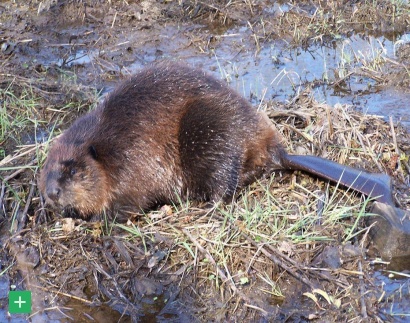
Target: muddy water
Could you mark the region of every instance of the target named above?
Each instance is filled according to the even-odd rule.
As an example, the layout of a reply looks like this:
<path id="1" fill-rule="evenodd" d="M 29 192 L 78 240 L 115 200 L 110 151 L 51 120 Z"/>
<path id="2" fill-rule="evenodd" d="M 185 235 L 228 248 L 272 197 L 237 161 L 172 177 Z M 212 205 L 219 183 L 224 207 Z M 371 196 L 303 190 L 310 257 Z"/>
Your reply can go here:
<path id="1" fill-rule="evenodd" d="M 334 42 L 332 49 L 328 47 L 313 46 L 305 50 L 299 48 L 290 50 L 283 41 L 262 48 L 259 53 L 242 51 L 236 54 L 232 53 L 231 46 L 227 44 L 215 50 L 215 56 L 206 63 L 201 59 L 203 65 L 228 79 L 236 89 L 249 98 L 256 98 L 255 105 L 261 99 L 269 100 L 273 99 L 282 102 L 290 100 L 299 92 L 303 90 L 308 84 L 312 84 L 315 97 L 319 102 L 325 102 L 330 105 L 341 103 L 353 105 L 365 113 L 380 115 L 386 118 L 392 116 L 395 121 L 399 121 L 410 130 L 410 110 L 407 105 L 410 100 L 410 89 L 406 92 L 395 90 L 389 87 L 382 89 L 375 86 L 375 81 L 367 77 L 351 76 L 346 81 L 345 90 L 336 89 L 330 85 L 335 81 L 335 73 L 342 70 L 346 73 L 357 68 L 372 64 L 374 60 L 386 58 L 398 61 L 395 52 L 396 44 L 403 42 L 410 43 L 410 34 L 405 34 L 392 41 L 382 37 L 374 38 L 355 35 L 347 39 Z M 186 58 L 195 65 L 199 63 L 198 58 Z"/>
<path id="2" fill-rule="evenodd" d="M 394 322 L 400 322 L 404 323 L 410 321 L 409 315 L 410 293 L 410 279 L 407 279 L 398 275 L 391 274 L 389 277 L 385 271 L 377 271 L 375 275 L 378 286 L 385 291 L 384 298 L 389 300 L 390 306 L 383 309 L 382 314 L 383 312 L 386 316 L 382 317 L 387 321 L 389 316 L 394 318 Z"/>
<path id="3" fill-rule="evenodd" d="M 398 63 L 397 50 L 401 45 L 410 43 L 410 34 L 404 34 L 390 40 L 382 36 L 380 37 L 354 35 L 349 38 L 334 41 L 331 47 L 315 45 L 305 49 L 291 48 L 283 40 L 264 46 L 257 51 L 253 48 L 250 50 L 241 43 L 247 28 L 235 28 L 218 36 L 219 45 L 207 55 L 199 55 L 190 48 L 183 48 L 184 40 L 172 41 L 166 42 L 167 39 L 175 40 L 176 36 L 182 30 L 168 26 L 162 33 L 163 42 L 156 46 L 144 48 L 143 54 L 133 61 L 129 60 L 123 69 L 128 73 L 136 72 L 147 63 L 160 59 L 179 59 L 208 70 L 225 80 L 256 105 L 262 100 L 276 100 L 280 102 L 289 101 L 308 86 L 312 87 L 316 100 L 332 105 L 343 103 L 352 105 L 364 113 L 379 115 L 387 119 L 391 116 L 395 122 L 400 122 L 410 130 L 410 110 L 407 105 L 410 100 L 410 89 L 397 90 L 389 86 L 380 86 L 370 76 L 355 74 L 347 76 L 350 71 L 369 68 L 378 72 L 383 69 L 379 61 L 391 61 Z M 64 60 L 60 58 L 56 62 L 59 67 L 67 67 L 92 65 L 98 54 L 97 50 L 87 50 L 81 49 Z M 341 88 L 332 85 L 337 80 L 336 75 L 340 78 L 346 77 Z"/>
<path id="4" fill-rule="evenodd" d="M 336 72 L 341 78 L 357 68 L 372 67 L 377 59 L 397 61 L 397 49 L 401 43 L 410 43 L 410 34 L 405 34 L 392 38 L 353 35 L 349 38 L 337 40 L 328 46 L 314 45 L 306 49 L 293 48 L 284 40 L 264 44 L 259 48 L 253 44 L 249 44 L 249 29 L 243 26 L 221 31 L 218 35 L 209 36 L 210 50 L 203 50 L 200 44 L 192 46 L 191 40 L 187 35 L 195 30 L 203 29 L 203 26 L 171 26 L 154 27 L 154 31 L 137 31 L 125 35 L 112 48 L 86 48 L 79 46 L 77 50 L 70 50 L 70 55 L 62 55 L 63 51 L 53 48 L 41 47 L 36 57 L 26 57 L 48 67 L 52 66 L 73 71 L 80 77 L 80 82 L 93 84 L 93 78 L 101 73 L 101 65 L 113 73 L 133 73 L 149 62 L 159 59 L 180 59 L 205 69 L 226 80 L 235 88 L 257 106 L 264 100 L 289 101 L 307 86 L 311 86 L 316 99 L 332 105 L 339 103 L 349 103 L 366 113 L 377 114 L 386 118 L 390 116 L 410 129 L 410 110 L 407 105 L 410 100 L 410 92 L 405 90 L 398 91 L 388 86 L 381 87 L 369 76 L 352 75 L 346 78 L 342 88 L 335 88 L 330 85 L 336 80 Z M 391 297 L 393 306 L 391 309 L 385 308 L 386 313 L 409 313 L 409 280 L 405 278 L 389 278 L 389 271 L 380 271 L 375 274 L 379 283 L 389 287 L 387 297 Z M 75 308 L 73 320 L 82 321 L 82 312 L 86 312 L 100 322 L 116 321 L 120 319 L 118 313 L 105 307 L 93 312 L 86 306 L 73 302 L 65 305 Z M 7 296 L 1 291 L 10 289 L 8 278 L 0 275 L 0 309 L 6 309 Z M 53 321 L 57 322 L 72 321 L 64 316 L 58 316 L 55 312 L 50 316 L 43 314 L 34 316 L 33 321 Z M 96 82 L 97 86 L 104 87 L 108 91 L 116 81 L 116 76 L 111 81 Z M 5 310 L 0 310 L 0 322 L 11 321 Z M 26 322 L 28 317 L 13 317 L 13 322 Z M 395 267 L 388 270 L 405 270 L 410 268 Z M 287 10 L 287 5 L 282 5 L 280 10 Z M 152 32 L 156 35 L 150 42 L 150 37 Z M 147 310 L 147 318 L 153 319 Z M 113 58 L 108 65 L 107 57 Z M 114 58 L 124 54 L 120 60 Z M 127 50 L 131 45 L 132 51 Z M 130 318 L 123 318 L 126 322 Z"/>

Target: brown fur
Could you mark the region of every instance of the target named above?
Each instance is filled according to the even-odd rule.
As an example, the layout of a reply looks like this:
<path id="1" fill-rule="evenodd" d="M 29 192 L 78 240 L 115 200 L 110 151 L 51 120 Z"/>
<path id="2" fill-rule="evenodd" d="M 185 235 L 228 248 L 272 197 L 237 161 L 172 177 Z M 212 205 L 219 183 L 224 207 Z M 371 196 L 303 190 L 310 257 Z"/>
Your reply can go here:
<path id="1" fill-rule="evenodd" d="M 280 138 L 266 116 L 258 112 L 243 98 L 224 83 L 198 70 L 173 63 L 161 63 L 144 69 L 129 79 L 123 82 L 93 111 L 75 121 L 52 146 L 40 175 L 39 187 L 48 204 L 73 208 L 84 218 L 107 209 L 119 207 L 134 207 L 137 211 L 151 208 L 155 205 L 175 201 L 177 195 L 187 198 L 209 201 L 231 198 L 237 189 L 248 184 L 268 171 L 281 168 L 281 158 L 285 153 L 280 143 Z"/>

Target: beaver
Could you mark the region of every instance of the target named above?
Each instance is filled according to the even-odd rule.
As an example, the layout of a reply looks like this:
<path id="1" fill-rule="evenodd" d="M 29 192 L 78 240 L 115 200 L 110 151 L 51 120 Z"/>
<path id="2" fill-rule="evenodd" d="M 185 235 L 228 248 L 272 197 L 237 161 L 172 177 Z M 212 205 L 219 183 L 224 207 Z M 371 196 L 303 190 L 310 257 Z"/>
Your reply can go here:
<path id="1" fill-rule="evenodd" d="M 284 149 L 280 135 L 266 115 L 252 107 L 250 103 L 226 84 L 201 70 L 178 63 L 162 62 L 144 68 L 118 85 L 97 108 L 76 120 L 51 146 L 39 177 L 39 188 L 47 203 L 53 206 L 74 209 L 79 216 L 86 219 L 105 210 L 130 207 L 137 211 L 149 209 L 161 204 L 170 203 L 180 198 L 214 202 L 230 200 L 238 190 L 264 175 L 280 169 L 300 169 L 342 184 L 385 202 L 392 203 L 390 191 L 390 178 L 386 175 L 366 173 L 319 157 L 291 155 Z"/>

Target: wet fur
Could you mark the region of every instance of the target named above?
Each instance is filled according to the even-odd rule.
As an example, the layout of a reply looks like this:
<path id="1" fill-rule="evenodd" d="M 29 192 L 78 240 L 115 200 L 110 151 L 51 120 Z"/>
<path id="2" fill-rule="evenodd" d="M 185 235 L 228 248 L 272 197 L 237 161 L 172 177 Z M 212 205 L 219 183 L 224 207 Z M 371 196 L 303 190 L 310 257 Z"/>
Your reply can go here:
<path id="1" fill-rule="evenodd" d="M 146 68 L 122 83 L 93 111 L 75 121 L 56 141 L 52 146 L 40 175 L 39 188 L 48 203 L 56 206 L 73 208 L 84 218 L 110 208 L 135 207 L 136 211 L 145 210 L 161 203 L 168 203 L 176 200 L 176 196 L 208 201 L 214 201 L 231 198 L 238 188 L 248 184 L 268 171 L 281 168 L 281 158 L 285 153 L 280 143 L 280 138 L 265 115 L 259 113 L 243 98 L 224 83 L 199 70 L 172 63 L 163 63 Z M 58 197 L 51 195 L 58 190 Z"/>

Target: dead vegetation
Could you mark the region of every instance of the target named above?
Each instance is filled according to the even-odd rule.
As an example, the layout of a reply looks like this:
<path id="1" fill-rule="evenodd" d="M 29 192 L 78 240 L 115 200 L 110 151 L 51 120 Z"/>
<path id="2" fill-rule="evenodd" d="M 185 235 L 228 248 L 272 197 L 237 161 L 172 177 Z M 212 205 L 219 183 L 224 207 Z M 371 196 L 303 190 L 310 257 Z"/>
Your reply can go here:
<path id="1" fill-rule="evenodd" d="M 94 76 L 109 82 L 128 72 L 119 68 L 130 55 L 140 55 L 127 44 L 112 46 L 110 51 L 101 50 L 89 76 L 75 79 L 82 69 L 66 65 L 45 66 L 32 62 L 16 73 L 16 56 L 25 52 L 29 35 L 23 32 L 17 36 L 17 55 L 2 53 L 5 59 L 0 65 L 8 73 L 1 73 L 0 100 L 3 105 L 1 124 L 1 159 L 0 226 L 2 234 L 2 267 L 13 282 L 17 282 L 36 294 L 35 310 L 44 313 L 60 311 L 71 317 L 75 314 L 64 306 L 69 298 L 85 305 L 107 305 L 125 315 L 124 320 L 141 318 L 172 319 L 183 321 L 254 321 L 264 319 L 278 321 L 318 320 L 339 322 L 368 320 L 374 322 L 391 319 L 395 313 L 381 313 L 395 297 L 383 297 L 383 286 L 375 285 L 371 261 L 377 256 L 369 243 L 368 228 L 364 223 L 371 201 L 299 172 L 278 172 L 253 184 L 241 192 L 231 204 L 210 207 L 185 201 L 137 216 L 124 225 L 104 219 L 91 223 L 62 218 L 43 204 L 36 189 L 36 178 L 50 141 L 78 115 L 95 105 L 100 86 L 86 86 L 84 80 Z M 184 22 L 205 24 L 214 36 L 196 31 L 189 34 L 192 47 L 208 54 L 218 42 L 220 33 L 235 24 L 249 26 L 248 41 L 255 53 L 266 44 L 276 39 L 283 39 L 293 46 L 307 46 L 313 42 L 324 43 L 356 31 L 366 30 L 371 33 L 400 32 L 409 25 L 409 8 L 390 1 L 368 2 L 332 1 L 324 3 L 290 2 L 275 5 L 275 10 L 267 10 L 264 2 L 252 1 L 141 1 L 133 6 L 124 1 L 111 1 L 109 6 L 96 6 L 97 1 L 35 1 L 28 4 L 7 4 L 17 9 L 6 25 L 9 29 L 19 14 L 35 9 L 57 19 L 52 23 L 71 26 L 79 22 L 105 27 L 98 37 L 87 32 L 70 39 L 69 46 L 61 46 L 67 60 L 78 46 L 97 48 L 128 28 L 152 30 L 156 24 L 180 19 Z M 403 209 L 410 208 L 409 183 L 410 136 L 400 124 L 385 122 L 380 116 L 364 115 L 345 105 L 330 106 L 316 102 L 308 89 L 288 102 L 261 102 L 260 108 L 265 109 L 283 137 L 289 152 L 318 155 L 345 164 L 371 171 L 387 173 L 393 177 L 396 198 Z M 405 87 L 409 79 L 408 56 L 404 47 L 400 61 L 387 61 L 381 54 L 353 69 L 351 65 L 340 66 L 332 85 L 348 91 L 348 77 L 364 76 L 378 83 Z M 2 45 L 12 39 L 2 38 Z"/>
<path id="2" fill-rule="evenodd" d="M 144 309 L 154 298 L 158 316 L 180 311 L 201 321 L 224 320 L 228 318 L 252 320 L 262 316 L 272 319 L 315 317 L 323 319 L 337 317 L 339 321 L 358 319 L 364 312 L 377 322 L 379 315 L 376 309 L 383 304 L 378 298 L 382 290 L 372 285 L 368 261 L 365 256 L 368 245 L 367 229 L 363 223 L 369 201 L 300 173 L 277 173 L 254 184 L 244 191 L 230 204 L 209 209 L 183 201 L 177 206 L 167 206 L 136 218 L 127 224 L 104 222 L 88 223 L 77 220 L 56 218 L 41 202 L 35 184 L 39 163 L 43 160 L 45 144 L 37 143 L 23 146 L 6 156 L 0 163 L 3 173 L 2 200 L 3 226 L 14 234 L 4 243 L 12 259 L 28 266 L 25 273 L 29 278 L 25 287 L 44 295 L 44 291 L 60 297 L 74 297 L 88 304 L 91 297 L 96 305 L 105 301 L 120 312 L 135 318 L 153 311 Z M 281 133 L 289 151 L 319 155 L 342 163 L 377 172 L 385 172 L 394 177 L 397 197 L 403 208 L 409 207 L 410 197 L 404 188 L 409 182 L 409 135 L 398 125 L 392 127 L 377 116 L 357 114 L 350 107 L 339 105 L 331 107 L 315 102 L 309 92 L 304 92 L 287 106 L 269 102 L 266 110 Z M 49 109 L 47 101 L 38 99 L 36 107 L 39 111 Z M 9 269 L 10 276 L 14 278 L 21 269 L 21 265 Z M 305 305 L 294 312 L 291 307 L 302 299 Z M 367 290 L 366 296 L 358 293 L 360 285 Z M 78 101 L 80 106 L 89 101 Z M 362 302 L 355 302 L 360 295 Z"/>

